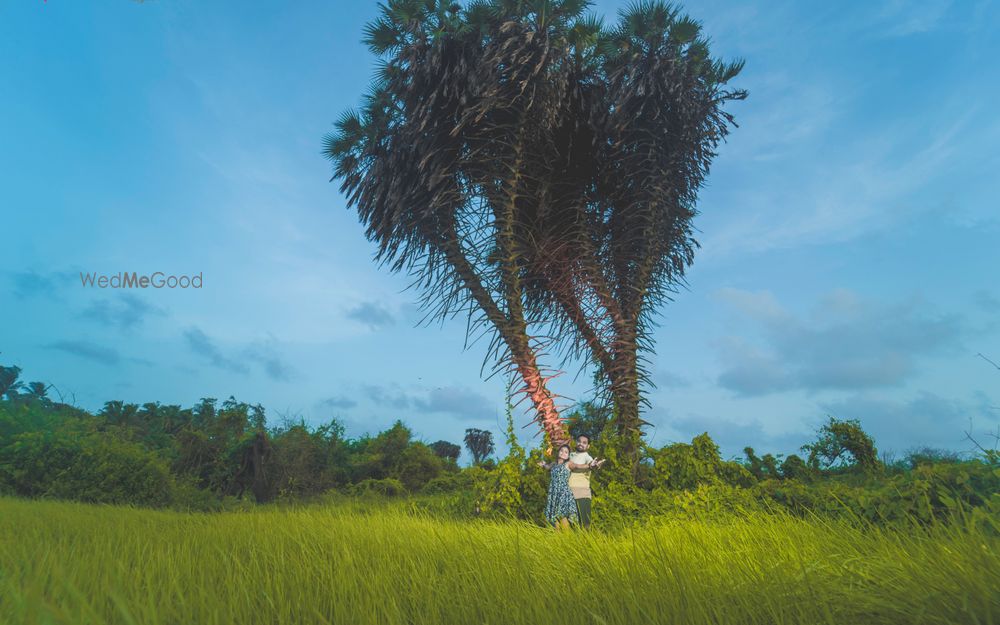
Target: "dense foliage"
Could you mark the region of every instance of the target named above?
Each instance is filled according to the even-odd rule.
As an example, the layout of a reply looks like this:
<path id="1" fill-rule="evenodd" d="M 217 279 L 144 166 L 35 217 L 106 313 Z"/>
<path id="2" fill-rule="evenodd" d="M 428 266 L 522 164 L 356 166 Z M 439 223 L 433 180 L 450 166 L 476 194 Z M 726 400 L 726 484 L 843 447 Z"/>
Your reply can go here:
<path id="1" fill-rule="evenodd" d="M 220 403 L 208 397 L 189 409 L 155 403 L 136 405 L 112 400 L 96 415 L 47 398 L 44 384 L 21 385 L 13 368 L 0 368 L 5 377 L 5 399 L 0 399 L 0 495 L 209 510 L 276 501 L 304 501 L 322 496 L 378 498 L 415 497 L 413 503 L 458 517 L 514 517 L 541 522 L 548 475 L 539 465 L 547 440 L 528 450 L 519 443 L 509 405 L 507 410 L 506 457 L 493 459 L 492 432 L 471 429 L 466 437 L 473 463 L 464 469 L 456 463 L 462 448 L 446 441 L 424 444 L 400 420 L 378 434 L 349 438 L 337 420 L 314 427 L 302 421 L 267 425 L 263 408 L 230 399 Z M 616 433 L 606 411 L 586 402 L 570 413 L 570 429 L 592 436 L 592 455 L 608 458 L 608 465 L 595 473 L 593 483 L 597 527 L 612 528 L 664 517 L 705 517 L 763 506 L 803 515 L 839 516 L 876 523 L 916 522 L 931 523 L 971 509 L 1000 513 L 1000 463 L 992 449 L 971 458 L 930 448 L 916 448 L 897 461 L 879 461 L 875 443 L 857 421 L 830 419 L 802 449 L 806 456 L 759 454 L 747 446 L 744 458 L 725 460 L 708 433 L 660 447 L 643 445 L 639 470 L 635 475 L 617 457 Z"/>
<path id="2" fill-rule="evenodd" d="M 137 405 L 111 400 L 96 415 L 47 398 L 43 385 L 34 392 L 17 382 L 18 370 L 13 367 L 0 368 L 7 399 L 0 399 L 0 492 L 26 497 L 49 497 L 92 502 L 216 509 L 239 500 L 258 502 L 309 497 L 335 489 L 361 493 L 401 494 L 418 492 L 435 479 L 458 471 L 459 446 L 441 440 L 431 445 L 413 439 L 411 431 L 400 422 L 375 435 L 347 439 L 343 425 L 335 420 L 318 426 L 288 421 L 268 428 L 262 407 L 229 399 L 221 403 L 207 397 L 190 409 L 156 403 Z"/>

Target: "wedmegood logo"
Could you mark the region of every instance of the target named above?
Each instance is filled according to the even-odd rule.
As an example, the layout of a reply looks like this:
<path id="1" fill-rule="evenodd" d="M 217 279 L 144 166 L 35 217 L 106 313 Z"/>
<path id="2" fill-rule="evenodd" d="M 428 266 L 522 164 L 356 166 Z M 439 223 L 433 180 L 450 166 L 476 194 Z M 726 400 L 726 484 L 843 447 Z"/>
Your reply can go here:
<path id="1" fill-rule="evenodd" d="M 81 286 L 88 287 L 121 289 L 128 288 L 179 288 L 184 289 L 191 288 L 200 289 L 203 285 L 203 272 L 193 275 L 168 275 L 163 272 L 157 272 L 147 275 L 140 275 L 136 272 L 121 272 L 110 275 L 91 273 L 85 273 L 80 272 Z"/>

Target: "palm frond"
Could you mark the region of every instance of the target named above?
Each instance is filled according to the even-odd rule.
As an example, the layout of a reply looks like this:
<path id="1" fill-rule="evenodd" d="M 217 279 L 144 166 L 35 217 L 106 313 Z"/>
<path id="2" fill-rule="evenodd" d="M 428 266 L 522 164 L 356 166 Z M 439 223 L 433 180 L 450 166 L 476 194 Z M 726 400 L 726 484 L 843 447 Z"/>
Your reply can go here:
<path id="1" fill-rule="evenodd" d="M 701 25 L 696 21 L 686 16 L 684 16 L 669 25 L 669 37 L 672 42 L 678 45 L 683 45 L 691 43 L 697 38 L 701 31 Z"/>
<path id="2" fill-rule="evenodd" d="M 404 43 L 404 34 L 397 24 L 386 16 L 382 16 L 364 26 L 362 42 L 377 56 L 381 56 L 397 50 Z"/>

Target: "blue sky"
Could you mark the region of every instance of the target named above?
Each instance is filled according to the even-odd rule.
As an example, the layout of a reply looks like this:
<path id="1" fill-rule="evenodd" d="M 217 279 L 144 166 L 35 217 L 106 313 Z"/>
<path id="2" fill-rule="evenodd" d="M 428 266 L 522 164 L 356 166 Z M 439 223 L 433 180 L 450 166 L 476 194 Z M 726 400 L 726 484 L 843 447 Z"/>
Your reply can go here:
<path id="1" fill-rule="evenodd" d="M 356 216 L 347 209 L 319 149 L 339 113 L 358 104 L 375 60 L 359 42 L 362 26 L 376 14 L 375 2 L 19 1 L 0 2 L 0 182 L 0 363 L 22 366 L 26 380 L 45 380 L 83 408 L 98 409 L 107 399 L 191 405 L 204 396 L 263 403 L 273 424 L 286 416 L 318 424 L 336 415 L 354 436 L 404 419 L 422 439 L 459 441 L 466 427 L 501 429 L 505 384 L 480 376 L 485 342 L 463 351 L 465 319 L 422 326 L 408 278 L 377 268 Z M 1000 5 L 992 1 L 833 2 L 712 0 L 684 6 L 711 36 L 714 54 L 748 62 L 737 83 L 751 95 L 730 107 L 740 125 L 721 148 L 699 204 L 700 249 L 685 290 L 661 309 L 648 414 L 654 445 L 708 431 L 731 456 L 746 446 L 788 454 L 809 440 L 826 415 L 860 419 L 881 449 L 899 452 L 921 444 L 965 451 L 970 424 L 979 437 L 1000 423 L 1000 373 L 976 353 L 1000 360 L 1000 209 L 1000 118 L 993 109 L 1000 96 Z M 81 287 L 79 272 L 203 274 L 202 290 L 105 290 Z M 552 390 L 575 399 L 587 399 L 590 379 L 571 364 Z M 594 7 L 610 21 L 624 2 L 604 0 Z"/>

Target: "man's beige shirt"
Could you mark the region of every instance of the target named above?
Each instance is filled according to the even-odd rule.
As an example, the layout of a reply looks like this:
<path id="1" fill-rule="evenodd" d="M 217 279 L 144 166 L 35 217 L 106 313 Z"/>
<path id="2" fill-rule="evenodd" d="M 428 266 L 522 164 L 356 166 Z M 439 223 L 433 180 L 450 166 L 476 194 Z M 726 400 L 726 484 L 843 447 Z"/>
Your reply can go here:
<path id="1" fill-rule="evenodd" d="M 571 471 L 568 484 L 573 494 L 575 499 L 587 498 L 591 498 L 590 479 L 590 470 L 585 471 Z M 581 465 L 588 464 L 594 460 L 592 456 L 586 452 L 572 452 L 569 457 L 569 461 Z"/>

